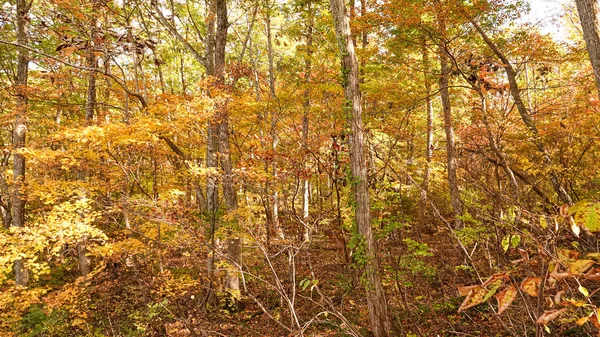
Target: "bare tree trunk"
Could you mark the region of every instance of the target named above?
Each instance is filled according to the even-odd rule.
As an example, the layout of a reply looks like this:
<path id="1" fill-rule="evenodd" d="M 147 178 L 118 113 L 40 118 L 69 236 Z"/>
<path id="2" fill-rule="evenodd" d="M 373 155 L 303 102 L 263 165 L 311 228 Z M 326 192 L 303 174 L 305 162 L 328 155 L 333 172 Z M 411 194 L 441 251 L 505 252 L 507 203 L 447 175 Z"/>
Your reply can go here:
<path id="1" fill-rule="evenodd" d="M 556 172 L 552 167 L 552 161 L 543 143 L 536 126 L 520 96 L 520 92 L 516 78 L 517 74 L 508 59 L 482 29 L 475 20 L 468 18 L 471 23 L 480 34 L 486 43 L 490 48 L 502 62 L 508 78 L 510 86 L 510 92 L 522 120 L 532 137 L 533 142 L 542 156 L 545 166 L 549 171 L 551 183 L 560 200 L 565 203 L 569 204 L 573 201 L 562 185 Z"/>
<path id="2" fill-rule="evenodd" d="M 219 244 L 215 241 L 216 221 L 216 216 L 219 198 L 216 171 L 218 164 L 216 156 L 218 149 L 218 142 L 219 128 L 218 123 L 214 120 L 209 120 L 207 128 L 207 146 L 206 165 L 209 170 L 212 169 L 215 171 L 209 171 L 206 184 L 207 206 L 211 223 L 209 233 L 210 241 L 212 249 L 207 260 L 207 271 L 209 280 L 207 286 L 206 303 L 214 307 L 217 303 L 215 291 L 215 250 Z M 215 57 L 216 35 L 216 4 L 217 0 L 207 0 L 208 4 L 206 46 L 206 52 L 204 61 L 191 46 L 187 48 L 192 50 L 192 54 L 196 56 L 197 60 L 204 63 L 207 76 L 215 76 Z M 168 25 L 164 19 L 163 25 Z"/>
<path id="3" fill-rule="evenodd" d="M 458 184 L 456 169 L 455 142 L 450 99 L 449 92 L 449 85 L 450 69 L 448 65 L 448 57 L 444 48 L 440 45 L 439 52 L 441 72 L 439 80 L 440 93 L 444 118 L 444 127 L 446 135 L 447 161 L 448 183 L 451 202 L 454 218 L 454 229 L 461 229 L 464 225 L 460 217 L 463 213 L 463 209 Z M 439 18 L 440 31 L 444 34 L 446 29 L 444 18 Z"/>
<path id="4" fill-rule="evenodd" d="M 97 72 L 95 71 L 98 66 L 98 59 L 96 55 L 97 49 L 96 51 L 97 25 L 97 20 L 96 16 L 92 16 L 90 26 L 90 36 L 89 49 L 87 55 L 87 62 L 88 67 L 95 70 L 91 71 L 90 70 L 88 77 L 88 82 L 87 95 L 85 107 L 85 120 L 86 124 L 92 123 L 94 116 L 97 103 L 96 100 L 96 76 Z M 93 0 L 92 5 L 95 13 L 98 9 L 97 1 Z"/>
<path id="5" fill-rule="evenodd" d="M 313 39 L 314 14 L 311 0 L 307 4 L 309 18 L 306 29 L 307 29 L 306 38 L 306 48 L 304 81 L 306 86 L 303 95 L 303 107 L 302 130 L 302 143 L 304 151 L 304 159 L 303 167 L 306 171 L 306 158 L 308 158 L 308 143 L 309 121 L 310 107 L 311 103 L 310 96 L 310 86 L 312 69 Z M 303 198 L 302 209 L 302 217 L 304 225 L 303 241 L 310 241 L 310 229 L 308 225 L 309 216 L 310 179 L 308 173 L 303 171 L 304 175 L 302 186 L 302 194 Z"/>
<path id="6" fill-rule="evenodd" d="M 582 26 L 584 39 L 585 40 L 588 53 L 592 66 L 597 89 L 600 97 L 600 5 L 598 0 L 576 0 L 577 9 L 579 14 L 580 20 Z"/>
<path id="7" fill-rule="evenodd" d="M 429 80 L 427 72 L 429 68 L 429 58 L 425 39 L 423 39 L 422 52 L 422 58 L 424 74 L 424 85 L 426 98 L 425 102 L 426 106 L 427 121 L 426 128 L 425 170 L 424 171 L 420 194 L 418 216 L 418 230 L 420 231 L 425 226 L 426 220 L 426 215 L 427 195 L 430 181 L 431 171 L 431 163 L 433 151 L 433 110 L 431 97 L 431 84 Z"/>
<path id="8" fill-rule="evenodd" d="M 28 69 L 29 55 L 26 49 L 20 48 L 18 52 L 17 75 L 15 82 L 16 99 L 15 100 L 15 112 L 16 118 L 13 133 L 13 147 L 15 151 L 13 172 L 14 182 L 14 187 L 12 199 L 12 227 L 24 227 L 25 223 L 25 202 L 23 189 L 25 186 L 25 159 L 24 155 L 17 152 L 25 146 L 27 126 L 26 121 L 27 117 L 28 103 L 27 89 L 28 81 Z M 31 3 L 26 0 L 17 0 L 17 40 L 20 45 L 27 46 L 28 42 L 28 14 Z M 16 260 L 14 265 L 16 285 L 26 286 L 30 275 L 21 260 Z"/>
<path id="9" fill-rule="evenodd" d="M 271 145 L 272 155 L 271 166 L 273 178 L 272 191 L 272 201 L 271 218 L 274 229 L 280 239 L 284 239 L 285 237 L 279 223 L 278 200 L 278 192 L 275 186 L 278 178 L 277 163 L 277 157 L 276 153 L 278 144 L 277 125 L 278 114 L 276 112 L 277 108 L 272 104 L 276 101 L 275 84 L 274 55 L 272 43 L 271 24 L 271 5 L 267 3 L 266 14 L 266 27 L 267 39 L 268 59 L 269 81 L 269 106 L 271 110 Z"/>
<path id="10" fill-rule="evenodd" d="M 235 188 L 233 178 L 229 138 L 229 122 L 226 102 L 217 110 L 220 110 L 219 123 L 219 135 L 218 140 L 219 156 L 222 172 L 222 178 L 223 194 L 228 212 L 236 212 L 238 206 Z M 227 38 L 228 25 L 227 18 L 227 4 L 226 0 L 214 0 L 216 3 L 214 7 L 216 11 L 216 27 L 214 55 L 214 69 L 218 85 L 225 86 L 225 57 Z M 227 249 L 230 262 L 235 265 L 228 269 L 224 283 L 226 292 L 227 290 L 237 302 L 240 298 L 239 274 L 238 269 L 241 262 L 241 239 L 231 231 L 227 242 Z"/>
<path id="11" fill-rule="evenodd" d="M 98 63 L 98 59 L 96 55 L 97 48 L 96 44 L 97 32 L 98 29 L 96 16 L 92 16 L 90 24 L 90 34 L 89 49 L 87 55 L 87 63 L 88 67 L 95 70 L 90 71 L 88 77 L 88 83 L 85 107 L 85 124 L 90 125 L 93 121 L 97 105 L 97 98 L 96 79 Z M 78 263 L 81 276 L 85 276 L 89 274 L 91 261 L 87 254 L 87 239 L 84 237 L 77 245 Z M 91 5 L 96 13 L 98 9 L 98 5 L 97 1 L 93 0 Z"/>
<path id="12" fill-rule="evenodd" d="M 343 83 L 345 98 L 343 106 L 344 112 L 348 117 L 349 131 L 350 159 L 354 194 L 356 206 L 356 221 L 359 232 L 364 238 L 366 290 L 366 295 L 372 329 L 375 337 L 389 336 L 390 328 L 390 322 L 387 310 L 387 304 L 382 284 L 379 275 L 376 242 L 372 231 L 370 215 L 370 208 L 366 163 L 364 155 L 364 130 L 362 118 L 362 105 L 359 84 L 359 75 L 358 64 L 344 0 L 330 0 L 330 6 L 334 21 L 335 29 L 341 56 Z"/>

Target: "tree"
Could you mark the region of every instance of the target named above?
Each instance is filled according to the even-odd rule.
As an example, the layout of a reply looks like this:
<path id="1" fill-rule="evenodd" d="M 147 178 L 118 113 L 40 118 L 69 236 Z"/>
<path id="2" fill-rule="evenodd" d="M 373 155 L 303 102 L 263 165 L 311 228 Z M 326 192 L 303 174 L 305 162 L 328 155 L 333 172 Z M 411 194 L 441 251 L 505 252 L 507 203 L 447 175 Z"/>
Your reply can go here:
<path id="1" fill-rule="evenodd" d="M 17 75 L 14 82 L 16 95 L 15 100 L 16 117 L 13 134 L 14 162 L 13 176 L 14 178 L 14 187 L 12 201 L 12 227 L 25 227 L 25 197 L 23 193 L 25 185 L 25 156 L 20 152 L 25 146 L 27 127 L 28 97 L 28 74 L 29 52 L 24 48 L 20 48 L 18 52 Z M 33 1 L 21 0 L 17 0 L 16 12 L 17 42 L 23 46 L 28 46 L 28 23 L 29 21 L 28 14 Z M 26 286 L 28 282 L 28 272 L 21 260 L 15 261 L 15 273 L 16 283 L 22 286 Z"/>
<path id="2" fill-rule="evenodd" d="M 575 0 L 578 12 L 589 57 L 591 62 L 596 85 L 600 97 L 600 4 L 595 0 Z"/>
<path id="3" fill-rule="evenodd" d="M 387 310 L 387 304 L 379 273 L 379 266 L 376 243 L 371 224 L 369 195 L 364 143 L 364 129 L 362 117 L 362 105 L 359 84 L 359 74 L 358 63 L 348 17 L 344 0 L 330 0 L 330 6 L 333 17 L 339 52 L 341 56 L 342 74 L 342 82 L 345 100 L 342 107 L 347 119 L 349 136 L 350 160 L 355 207 L 355 219 L 359 233 L 364 237 L 365 273 L 366 282 L 365 287 L 371 325 L 375 337 L 387 336 L 390 331 L 390 322 Z"/>
<path id="4" fill-rule="evenodd" d="M 463 213 L 463 207 L 458 186 L 455 142 L 454 130 L 449 90 L 450 82 L 450 76 L 451 70 L 449 66 L 448 61 L 446 34 L 446 21 L 445 17 L 446 13 L 440 12 L 438 15 L 438 20 L 441 37 L 441 41 L 438 48 L 440 61 L 440 68 L 439 87 L 444 119 L 444 128 L 446 135 L 447 169 L 448 175 L 448 184 L 452 208 L 454 215 L 454 229 L 461 229 L 464 225 L 460 218 Z"/>

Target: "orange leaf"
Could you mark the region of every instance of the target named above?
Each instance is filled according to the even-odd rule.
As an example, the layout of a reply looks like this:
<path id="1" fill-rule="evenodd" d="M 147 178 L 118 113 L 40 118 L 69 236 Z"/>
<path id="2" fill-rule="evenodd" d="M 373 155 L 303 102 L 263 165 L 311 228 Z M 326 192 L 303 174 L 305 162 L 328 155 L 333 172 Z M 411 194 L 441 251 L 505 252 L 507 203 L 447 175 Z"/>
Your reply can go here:
<path id="1" fill-rule="evenodd" d="M 528 278 L 524 279 L 520 286 L 520 289 L 529 295 L 535 297 L 537 297 L 540 283 L 541 279 L 537 277 L 526 277 Z"/>
<path id="2" fill-rule="evenodd" d="M 594 281 L 599 281 L 600 279 L 600 266 L 589 271 L 584 275 L 582 276 L 586 279 Z"/>

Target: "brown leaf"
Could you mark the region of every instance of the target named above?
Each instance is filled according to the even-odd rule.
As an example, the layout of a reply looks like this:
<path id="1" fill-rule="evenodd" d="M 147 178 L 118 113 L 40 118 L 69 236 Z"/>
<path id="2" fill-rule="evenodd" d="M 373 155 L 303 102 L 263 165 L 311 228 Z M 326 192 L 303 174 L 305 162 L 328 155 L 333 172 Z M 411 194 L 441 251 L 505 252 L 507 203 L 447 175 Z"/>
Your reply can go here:
<path id="1" fill-rule="evenodd" d="M 597 267 L 592 269 L 582 276 L 586 279 L 594 281 L 599 281 L 600 279 L 600 267 Z"/>
<path id="2" fill-rule="evenodd" d="M 598 313 L 593 313 L 588 320 L 592 322 L 592 324 L 598 329 L 600 329 L 600 319 L 597 314 Z"/>
<path id="3" fill-rule="evenodd" d="M 546 311 L 537 319 L 536 323 L 539 324 L 546 325 L 551 321 L 555 319 L 567 310 L 566 308 L 562 308 L 564 309 L 556 310 Z"/>
<path id="4" fill-rule="evenodd" d="M 561 290 L 557 292 L 554 297 L 554 301 L 557 305 L 558 304 L 561 302 L 562 296 L 565 292 L 565 290 Z"/>
<path id="5" fill-rule="evenodd" d="M 499 274 L 495 274 L 488 278 L 483 284 L 484 287 L 486 287 L 491 284 L 497 281 L 498 280 L 508 280 L 509 278 L 508 273 L 497 273 Z"/>
<path id="6" fill-rule="evenodd" d="M 498 302 L 498 315 L 501 315 L 510 305 L 514 300 L 515 299 L 517 294 L 517 290 L 515 286 L 511 285 L 508 285 L 508 286 L 495 296 Z"/>
<path id="7" fill-rule="evenodd" d="M 469 286 L 459 286 L 458 288 L 459 296 L 468 296 L 471 291 L 472 290 L 477 288 L 481 286 L 478 285 L 473 285 Z"/>
<path id="8" fill-rule="evenodd" d="M 523 280 L 523 281 L 520 286 L 520 289 L 529 295 L 537 298 L 539 286 L 541 281 L 541 279 L 537 277 L 528 277 Z"/>

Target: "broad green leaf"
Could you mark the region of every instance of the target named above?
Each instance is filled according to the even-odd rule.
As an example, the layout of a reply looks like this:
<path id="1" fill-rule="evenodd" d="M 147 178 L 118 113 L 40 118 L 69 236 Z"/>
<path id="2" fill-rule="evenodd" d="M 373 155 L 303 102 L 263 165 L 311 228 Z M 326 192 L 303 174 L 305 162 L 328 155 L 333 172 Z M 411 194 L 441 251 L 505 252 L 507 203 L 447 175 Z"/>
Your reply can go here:
<path id="1" fill-rule="evenodd" d="M 568 212 L 569 215 L 573 216 L 573 219 L 577 226 L 583 226 L 588 230 L 592 232 L 596 232 L 600 231 L 600 203 L 592 202 L 581 202 L 569 207 Z"/>
<path id="2" fill-rule="evenodd" d="M 578 291 L 584 295 L 585 297 L 589 297 L 589 291 L 584 287 L 580 285 L 578 288 Z"/>

